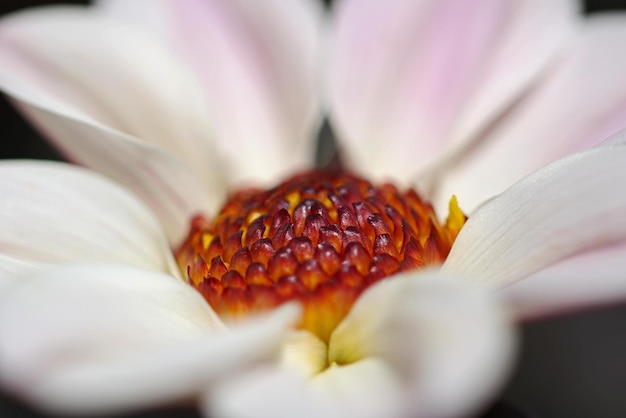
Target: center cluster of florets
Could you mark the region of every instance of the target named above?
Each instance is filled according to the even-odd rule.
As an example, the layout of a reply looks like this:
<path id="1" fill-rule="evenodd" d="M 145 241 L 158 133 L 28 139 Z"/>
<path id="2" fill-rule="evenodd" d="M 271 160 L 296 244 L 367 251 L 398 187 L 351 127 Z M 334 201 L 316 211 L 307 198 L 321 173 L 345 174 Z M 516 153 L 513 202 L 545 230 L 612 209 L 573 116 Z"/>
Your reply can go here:
<path id="1" fill-rule="evenodd" d="M 424 203 L 413 189 L 402 192 L 389 183 L 376 187 L 367 181 L 351 175 L 316 171 L 296 176 L 269 191 L 247 190 L 232 195 L 218 216 L 211 223 L 201 216 L 194 219 L 188 238 L 177 252 L 177 259 L 181 270 L 217 313 L 224 316 L 237 316 L 270 309 L 290 300 L 298 300 L 304 305 L 304 313 L 300 326 L 312 332 L 325 341 L 361 293 L 369 286 L 395 273 L 441 263 L 445 260 L 465 218 L 453 202 L 451 215 L 445 225 L 440 225 L 430 204 Z"/>

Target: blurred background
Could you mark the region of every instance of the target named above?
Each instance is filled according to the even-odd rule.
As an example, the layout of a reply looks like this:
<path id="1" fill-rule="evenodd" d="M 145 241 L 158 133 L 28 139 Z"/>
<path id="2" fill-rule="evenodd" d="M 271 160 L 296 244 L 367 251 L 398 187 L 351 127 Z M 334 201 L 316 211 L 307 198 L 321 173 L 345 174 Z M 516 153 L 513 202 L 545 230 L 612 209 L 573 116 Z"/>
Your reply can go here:
<path id="1" fill-rule="evenodd" d="M 525 324 L 521 328 L 522 341 L 519 359 L 516 370 L 501 398 L 525 411 L 526 416 L 540 418 L 622 418 L 626 416 L 626 303 L 619 306 L 606 307 L 587 312 Z M 0 93 L 0 158 L 62 159 L 13 109 Z M 0 418 L 44 417 L 0 392 Z M 626 10 L 626 0 L 586 0 L 584 4 L 586 13 L 596 13 L 608 10 Z M 1 0 L 0 5 L 0 15 L 26 7 L 59 2 L 38 0 Z M 132 415 L 133 418 L 168 417 L 195 417 L 199 415 L 193 410 L 174 409 L 166 411 L 153 411 Z M 88 3 L 84 1 L 67 1 L 64 3 Z"/>

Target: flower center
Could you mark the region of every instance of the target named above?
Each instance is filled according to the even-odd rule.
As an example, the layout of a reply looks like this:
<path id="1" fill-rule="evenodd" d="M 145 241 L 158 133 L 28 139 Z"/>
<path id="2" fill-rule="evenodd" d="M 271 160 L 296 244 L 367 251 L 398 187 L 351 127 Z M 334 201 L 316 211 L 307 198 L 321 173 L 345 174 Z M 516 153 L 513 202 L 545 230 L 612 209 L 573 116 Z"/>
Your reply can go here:
<path id="1" fill-rule="evenodd" d="M 316 171 L 298 175 L 267 191 L 245 190 L 232 195 L 217 217 L 211 223 L 201 216 L 194 218 L 188 237 L 176 253 L 178 264 L 183 273 L 219 315 L 236 317 L 273 308 L 287 301 L 296 300 L 302 303 L 304 311 L 300 326 L 326 341 L 357 298 L 367 287 L 393 274 L 443 263 L 466 218 L 459 209 L 453 196 L 450 203 L 450 214 L 444 225 L 439 223 L 431 205 L 423 201 L 413 189 L 401 192 L 391 184 L 376 186 L 361 178 L 346 174 Z"/>

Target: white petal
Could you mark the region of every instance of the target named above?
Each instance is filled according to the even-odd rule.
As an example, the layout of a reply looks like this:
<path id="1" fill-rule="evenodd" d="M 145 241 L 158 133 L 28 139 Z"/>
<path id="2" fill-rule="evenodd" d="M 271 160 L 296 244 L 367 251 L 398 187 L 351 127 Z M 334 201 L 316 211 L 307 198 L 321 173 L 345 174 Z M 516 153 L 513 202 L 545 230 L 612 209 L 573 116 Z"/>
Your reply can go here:
<path id="1" fill-rule="evenodd" d="M 383 359 L 404 384 L 404 405 L 410 416 L 431 417 L 452 417 L 474 413 L 493 397 L 509 371 L 512 358 L 513 340 L 509 324 L 492 295 L 480 287 L 464 282 L 450 279 L 436 272 L 422 272 L 392 278 L 369 289 L 359 298 L 348 315 L 331 336 L 328 360 L 342 364 L 355 362 L 375 356 Z"/>
<path id="2" fill-rule="evenodd" d="M 181 66 L 173 54 L 168 54 L 149 34 L 128 27 L 79 7 L 56 7 L 20 13 L 2 20 L 0 27 L 0 88 L 12 98 L 23 112 L 71 158 L 106 174 L 137 192 L 165 219 L 175 210 L 185 219 L 188 211 L 206 210 L 206 195 L 211 192 L 218 204 L 224 193 L 218 161 L 211 143 L 212 134 L 207 116 L 209 112 L 200 88 L 192 73 Z"/>
<path id="3" fill-rule="evenodd" d="M 626 242 L 619 245 L 594 251 L 575 256 L 540 271 L 523 280 L 501 290 L 501 295 L 512 310 L 515 317 L 519 319 L 531 319 L 547 315 L 552 315 L 586 307 L 618 302 L 626 300 Z"/>
<path id="4" fill-rule="evenodd" d="M 309 380 L 291 370 L 276 367 L 272 368 L 260 368 L 251 372 L 239 375 L 220 383 L 216 389 L 207 394 L 202 405 L 207 417 L 219 416 L 238 417 L 285 417 L 314 418 L 323 417 L 330 418 L 357 417 L 361 418 L 387 416 L 393 417 L 400 416 L 400 402 L 393 404 L 393 400 L 399 401 L 402 390 L 402 382 L 384 362 L 374 357 L 346 367 L 335 367 Z"/>
<path id="5" fill-rule="evenodd" d="M 209 146 L 211 135 L 207 106 L 193 74 L 179 63 L 176 55 L 169 52 L 147 33 L 83 7 L 49 7 L 20 13 L 4 19 L 0 28 L 0 53 L 4 64 L 0 74 L 5 83 L 19 82 L 32 89 L 37 98 L 47 97 L 48 102 L 71 108 L 88 120 L 93 120 L 119 131 L 155 144 L 188 161 L 199 174 L 206 176 L 210 159 Z M 17 88 L 9 84 L 8 90 Z"/>
<path id="6" fill-rule="evenodd" d="M 169 43 L 176 37 L 176 31 L 172 22 L 171 9 L 169 0 L 96 0 L 92 4 L 99 9 L 97 13 L 102 13 L 109 14 L 116 19 L 131 22 L 142 26 L 164 42 Z"/>
<path id="7" fill-rule="evenodd" d="M 437 206 L 443 207 L 452 194 L 456 194 L 463 208 L 470 211 L 487 199 L 503 191 L 509 186 L 534 170 L 550 162 L 569 154 L 589 148 L 626 126 L 626 57 L 623 53 L 623 47 L 626 42 L 626 14 L 614 14 L 604 16 L 593 16 L 589 19 L 576 44 L 570 53 L 540 86 L 500 123 L 498 127 L 490 132 L 485 142 L 471 154 L 465 154 L 458 165 L 443 173 L 446 177 L 438 193 Z"/>
<path id="8" fill-rule="evenodd" d="M 388 2 L 347 0 L 338 3 L 330 60 L 329 88 L 332 117 L 353 169 L 378 176 L 391 176 L 404 180 L 460 145 L 472 139 L 511 104 L 548 65 L 562 45 L 570 36 L 577 21 L 575 2 L 568 0 L 549 1 L 531 0 L 512 2 L 485 0 L 469 2 L 463 0 L 403 1 Z"/>
<path id="9" fill-rule="evenodd" d="M 0 164 L 0 195 L 2 199 L 0 206 L 0 254 L 27 263 L 107 262 L 125 264 L 176 274 L 177 270 L 163 231 L 154 215 L 134 197 L 114 183 L 87 170 L 63 163 L 26 161 L 5 161 Z"/>
<path id="10" fill-rule="evenodd" d="M 215 116 L 218 145 L 225 158 L 225 166 L 232 181 L 248 180 L 274 182 L 284 175 L 313 164 L 315 131 L 318 127 L 319 119 L 317 77 L 318 49 L 321 15 L 319 2 L 296 0 L 247 1 L 219 0 L 208 2 L 198 0 L 176 1 L 168 2 L 178 37 L 177 48 L 188 60 L 202 79 Z"/>
<path id="11" fill-rule="evenodd" d="M 368 290 L 357 302 L 331 338 L 329 361 L 347 362 L 351 364 L 336 364 L 308 381 L 293 370 L 261 369 L 237 376 L 222 384 L 206 397 L 205 408 L 208 416 L 349 417 L 415 416 L 440 418 L 470 415 L 493 395 L 508 370 L 512 349 L 511 333 L 508 324 L 490 296 L 477 286 L 449 281 L 443 276 L 430 277 L 426 274 L 406 277 L 395 277 Z"/>
<path id="12" fill-rule="evenodd" d="M 506 285 L 580 252 L 593 250 L 626 241 L 626 195 L 623 191 L 623 186 L 626 182 L 626 131 L 609 143 L 555 162 L 529 175 L 500 195 L 487 202 L 472 213 L 457 238 L 443 268 L 480 280 L 501 285 Z"/>
<path id="13" fill-rule="evenodd" d="M 184 400 L 200 393 L 207 385 L 226 373 L 278 356 L 283 335 L 299 312 L 291 306 L 278 311 L 268 318 L 244 323 L 227 331 L 200 295 L 186 284 L 169 276 L 140 270 L 110 266 L 84 265 L 61 268 L 21 281 L 21 285 L 5 296 L 0 307 L 0 377 L 5 387 L 41 408 L 59 413 L 109 413 Z"/>
<path id="14" fill-rule="evenodd" d="M 21 259 L 10 256 L 4 254 L 0 254 L 0 299 L 4 292 L 16 283 L 20 276 L 37 270 L 43 268 L 42 264 L 27 262 Z"/>

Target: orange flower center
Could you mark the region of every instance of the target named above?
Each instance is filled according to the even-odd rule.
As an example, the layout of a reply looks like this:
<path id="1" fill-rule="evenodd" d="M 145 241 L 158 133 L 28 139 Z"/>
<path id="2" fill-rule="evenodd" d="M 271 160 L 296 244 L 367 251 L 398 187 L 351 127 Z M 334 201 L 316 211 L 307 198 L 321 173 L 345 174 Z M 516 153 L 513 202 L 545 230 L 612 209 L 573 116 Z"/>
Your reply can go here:
<path id="1" fill-rule="evenodd" d="M 182 272 L 219 315 L 236 317 L 273 308 L 287 301 L 296 300 L 302 303 L 305 311 L 299 327 L 310 331 L 325 342 L 359 296 L 367 287 L 393 274 L 443 263 L 466 218 L 459 209 L 453 196 L 450 205 L 450 215 L 443 226 L 439 223 L 431 205 L 423 201 L 413 189 L 401 192 L 391 184 L 376 186 L 361 178 L 346 174 L 316 171 L 298 175 L 267 191 L 245 190 L 232 195 L 217 217 L 211 222 L 202 217 L 194 218 L 188 237 L 175 254 Z"/>

